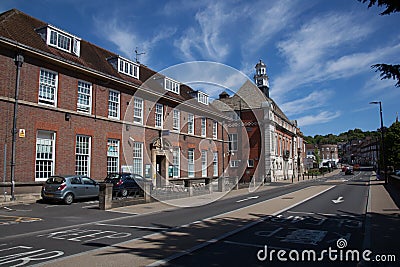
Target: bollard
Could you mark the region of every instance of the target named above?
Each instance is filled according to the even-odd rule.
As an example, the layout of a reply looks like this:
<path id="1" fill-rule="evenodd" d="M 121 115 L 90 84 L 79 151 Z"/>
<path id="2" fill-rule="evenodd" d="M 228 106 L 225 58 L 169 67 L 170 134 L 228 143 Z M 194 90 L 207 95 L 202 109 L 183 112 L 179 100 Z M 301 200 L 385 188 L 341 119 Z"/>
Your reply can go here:
<path id="1" fill-rule="evenodd" d="M 211 195 L 213 191 L 213 190 L 211 182 L 212 179 L 210 178 L 206 178 L 205 180 L 205 184 L 206 188 L 208 185 L 208 190 Z"/>
<path id="2" fill-rule="evenodd" d="M 193 184 L 195 184 L 191 181 L 188 181 L 187 186 L 188 184 L 189 193 L 189 197 L 192 197 L 193 195 Z"/>
<path id="3" fill-rule="evenodd" d="M 113 186 L 112 184 L 104 183 L 100 183 L 99 186 L 100 187 L 99 194 L 99 209 L 102 210 L 106 210 L 112 208 L 112 190 Z"/>
<path id="4" fill-rule="evenodd" d="M 218 192 L 224 192 L 225 190 L 225 177 L 220 177 L 218 180 Z"/>
<path id="5" fill-rule="evenodd" d="M 150 203 L 151 201 L 151 191 L 152 183 L 150 182 L 145 182 L 144 185 L 144 189 L 143 187 L 144 193 L 144 197 L 145 203 Z"/>
<path id="6" fill-rule="evenodd" d="M 234 187 L 237 191 L 239 188 L 239 177 L 235 177 L 235 185 Z"/>

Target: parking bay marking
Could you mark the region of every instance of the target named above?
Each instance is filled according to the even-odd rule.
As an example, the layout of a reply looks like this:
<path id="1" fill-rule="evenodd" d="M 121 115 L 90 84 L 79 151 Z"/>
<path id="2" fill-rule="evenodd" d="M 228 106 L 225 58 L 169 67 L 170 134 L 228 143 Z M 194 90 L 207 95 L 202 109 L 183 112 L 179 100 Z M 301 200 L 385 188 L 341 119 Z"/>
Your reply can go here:
<path id="1" fill-rule="evenodd" d="M 0 250 L 0 265 L 7 265 L 12 264 L 12 266 L 19 266 L 26 265 L 34 261 L 38 262 L 40 261 L 52 259 L 64 255 L 64 252 L 59 250 L 48 251 L 48 250 L 42 248 L 38 249 L 28 246 L 23 246 L 19 245 L 19 246 L 6 247 L 6 248 L 2 247 Z M 2 244 L 2 246 L 6 244 Z"/>
<path id="2" fill-rule="evenodd" d="M 0 215 L 0 226 L 3 225 L 7 225 L 23 223 L 33 222 L 42 221 L 42 219 L 41 218 L 37 218 L 20 216 L 14 216 L 4 215 Z"/>
<path id="3" fill-rule="evenodd" d="M 55 232 L 46 234 L 38 235 L 38 237 L 42 237 L 61 240 L 65 240 L 79 242 L 91 242 L 95 240 L 104 239 L 111 239 L 126 238 L 132 235 L 131 233 L 123 232 L 107 231 L 94 229 L 81 229 L 73 229 Z"/>

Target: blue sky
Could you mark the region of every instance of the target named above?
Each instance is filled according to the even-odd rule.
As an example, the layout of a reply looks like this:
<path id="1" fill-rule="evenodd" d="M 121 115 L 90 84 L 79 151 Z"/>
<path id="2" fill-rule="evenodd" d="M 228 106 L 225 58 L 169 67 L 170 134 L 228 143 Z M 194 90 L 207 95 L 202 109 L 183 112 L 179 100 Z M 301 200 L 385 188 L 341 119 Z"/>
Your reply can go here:
<path id="1" fill-rule="evenodd" d="M 391 126 L 400 110 L 400 88 L 395 88 L 393 80 L 380 80 L 379 75 L 369 67 L 376 63 L 400 64 L 400 14 L 396 13 L 388 16 L 380 16 L 381 8 L 375 7 L 368 9 L 367 5 L 354 0 L 315 0 L 191 1 L 185 0 L 167 1 L 145 0 L 141 1 L 71 0 L 37 0 L 33 1 L 11 0 L 1 0 L 0 11 L 16 8 L 34 17 L 67 31 L 101 47 L 128 58 L 134 59 L 136 46 L 141 53 L 140 61 L 158 72 L 178 64 L 195 61 L 211 61 L 220 63 L 239 71 L 231 75 L 216 73 L 210 74 L 234 90 L 242 80 L 239 76 L 243 74 L 252 79 L 255 64 L 261 59 L 267 64 L 270 81 L 270 95 L 291 120 L 297 120 L 305 135 L 340 133 L 350 129 L 375 130 L 379 127 L 379 106 L 369 104 L 370 101 L 382 101 L 385 126 Z M 210 86 L 210 95 L 215 96 L 219 93 Z"/>

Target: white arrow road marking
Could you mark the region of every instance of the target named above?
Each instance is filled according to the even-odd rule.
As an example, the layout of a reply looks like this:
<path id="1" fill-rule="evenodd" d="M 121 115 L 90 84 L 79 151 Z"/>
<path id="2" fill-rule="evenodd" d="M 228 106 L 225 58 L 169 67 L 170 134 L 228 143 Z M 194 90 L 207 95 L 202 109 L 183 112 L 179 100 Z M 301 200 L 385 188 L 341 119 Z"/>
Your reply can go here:
<path id="1" fill-rule="evenodd" d="M 260 197 L 258 196 L 253 196 L 251 197 L 247 197 L 247 198 L 236 201 L 237 203 L 252 199 L 256 199 Z"/>
<path id="2" fill-rule="evenodd" d="M 336 200 L 332 200 L 333 203 L 337 204 L 343 202 L 344 202 L 344 200 L 342 196 L 338 197 Z"/>

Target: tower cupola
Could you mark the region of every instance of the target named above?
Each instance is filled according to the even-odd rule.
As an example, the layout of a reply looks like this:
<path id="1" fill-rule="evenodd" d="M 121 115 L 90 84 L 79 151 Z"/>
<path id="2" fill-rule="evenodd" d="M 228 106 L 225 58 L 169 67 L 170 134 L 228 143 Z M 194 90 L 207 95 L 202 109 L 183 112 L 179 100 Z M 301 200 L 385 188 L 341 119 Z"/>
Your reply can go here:
<path id="1" fill-rule="evenodd" d="M 258 88 L 269 98 L 269 78 L 267 74 L 266 68 L 267 68 L 265 63 L 261 60 L 256 64 L 255 68 L 256 72 L 254 76 L 254 81 Z"/>

